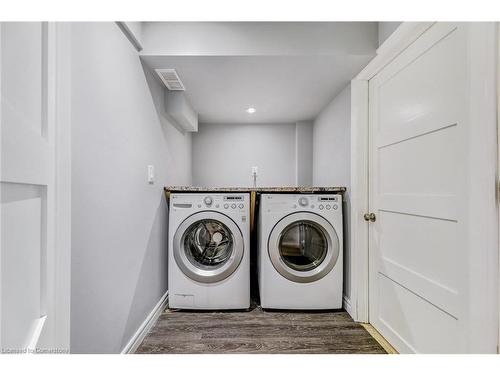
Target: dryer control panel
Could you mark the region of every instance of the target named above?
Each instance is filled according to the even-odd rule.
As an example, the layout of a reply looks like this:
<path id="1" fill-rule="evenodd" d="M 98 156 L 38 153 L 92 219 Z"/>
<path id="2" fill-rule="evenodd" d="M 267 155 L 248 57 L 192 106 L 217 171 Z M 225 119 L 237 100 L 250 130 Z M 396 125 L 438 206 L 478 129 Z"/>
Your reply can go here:
<path id="1" fill-rule="evenodd" d="M 295 210 L 322 211 L 342 211 L 342 196 L 337 194 L 325 195 L 315 195 L 311 194 L 305 195 L 293 195 L 284 194 L 280 195 L 265 195 L 267 211 Z"/>

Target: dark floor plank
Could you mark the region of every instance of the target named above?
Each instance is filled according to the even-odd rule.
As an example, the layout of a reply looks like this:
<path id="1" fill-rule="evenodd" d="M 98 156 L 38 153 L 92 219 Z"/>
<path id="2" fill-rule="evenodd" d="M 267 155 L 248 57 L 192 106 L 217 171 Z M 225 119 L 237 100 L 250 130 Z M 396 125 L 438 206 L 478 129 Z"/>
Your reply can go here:
<path id="1" fill-rule="evenodd" d="M 273 353 L 365 353 L 385 353 L 385 351 L 360 324 L 356 323 L 345 311 L 311 312 L 265 311 L 254 305 L 250 311 L 212 312 L 166 310 L 161 316 L 135 353 L 165 353 L 176 354 L 191 353 L 195 354 L 206 353 L 258 353 L 262 354 Z"/>

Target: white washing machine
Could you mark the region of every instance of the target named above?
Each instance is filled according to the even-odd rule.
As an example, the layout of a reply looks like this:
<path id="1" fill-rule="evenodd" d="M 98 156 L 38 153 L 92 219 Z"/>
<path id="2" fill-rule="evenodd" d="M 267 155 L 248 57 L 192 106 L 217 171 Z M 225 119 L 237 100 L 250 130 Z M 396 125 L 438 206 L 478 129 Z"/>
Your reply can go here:
<path id="1" fill-rule="evenodd" d="M 250 225 L 250 201 L 248 193 L 207 194 L 195 193 L 174 193 L 170 195 L 168 269 L 169 307 L 183 309 L 245 309 L 250 307 Z"/>
<path id="2" fill-rule="evenodd" d="M 315 309 L 338 309 L 342 307 L 343 264 L 342 195 L 263 194 L 260 199 L 258 235 L 258 275 L 261 306 L 265 308 L 310 310 Z"/>

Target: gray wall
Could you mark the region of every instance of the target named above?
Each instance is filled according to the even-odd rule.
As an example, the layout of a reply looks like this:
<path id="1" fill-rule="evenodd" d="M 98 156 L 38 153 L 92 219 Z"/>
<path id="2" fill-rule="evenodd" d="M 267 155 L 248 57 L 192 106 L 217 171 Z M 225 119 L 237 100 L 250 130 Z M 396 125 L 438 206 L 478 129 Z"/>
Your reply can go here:
<path id="1" fill-rule="evenodd" d="M 199 186 L 253 186 L 251 171 L 252 166 L 257 166 L 259 170 L 257 181 L 257 186 L 295 186 L 297 180 L 296 171 L 296 124 L 200 124 L 198 133 L 193 134 L 193 156 L 192 160 L 193 184 Z"/>
<path id="2" fill-rule="evenodd" d="M 160 108 L 163 98 L 163 91 L 155 79 L 144 72 L 136 51 L 114 23 L 73 23 L 72 28 L 72 258 L 71 351 L 79 353 L 119 353 L 167 289 L 167 262 L 166 243 L 167 211 L 162 189 L 165 184 L 189 184 L 191 180 L 191 135 L 184 135 L 166 121 Z M 146 182 L 148 164 L 155 165 L 156 181 L 152 186 Z"/>
<path id="3" fill-rule="evenodd" d="M 351 109 L 350 84 L 336 97 L 332 101 L 328 106 L 323 109 L 314 121 L 313 136 L 313 182 L 315 186 L 344 186 L 348 188 L 344 202 L 344 247 L 344 295 L 350 299 L 350 284 L 351 270 L 349 241 L 350 235 L 350 228 L 347 224 L 350 219 L 350 203 L 349 199 L 350 187 L 350 111 Z"/>
<path id="4" fill-rule="evenodd" d="M 321 186 L 329 186 L 333 185 L 342 186 L 347 186 L 350 182 L 350 84 L 323 109 L 314 121 L 313 138 L 313 179 L 314 185 Z"/>
<path id="5" fill-rule="evenodd" d="M 296 186 L 313 186 L 313 122 L 298 122 L 296 125 Z"/>
<path id="6" fill-rule="evenodd" d="M 378 25 L 378 45 L 380 46 L 397 28 L 401 23 L 402 22 L 379 22 Z"/>

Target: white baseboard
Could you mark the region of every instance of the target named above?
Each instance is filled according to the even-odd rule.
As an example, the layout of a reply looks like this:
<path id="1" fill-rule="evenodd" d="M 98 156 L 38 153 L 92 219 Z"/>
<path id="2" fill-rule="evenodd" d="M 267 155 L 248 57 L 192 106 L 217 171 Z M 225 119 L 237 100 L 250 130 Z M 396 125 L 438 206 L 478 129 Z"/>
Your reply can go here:
<path id="1" fill-rule="evenodd" d="M 350 298 L 344 295 L 343 298 L 343 307 L 354 320 L 356 320 L 354 316 L 353 317 L 353 312 L 351 303 Z"/>
<path id="2" fill-rule="evenodd" d="M 168 303 L 168 290 L 161 298 L 134 334 L 129 341 L 122 350 L 120 354 L 127 354 L 134 353 L 139 346 L 142 342 L 147 334 L 150 330 L 166 307 Z"/>

